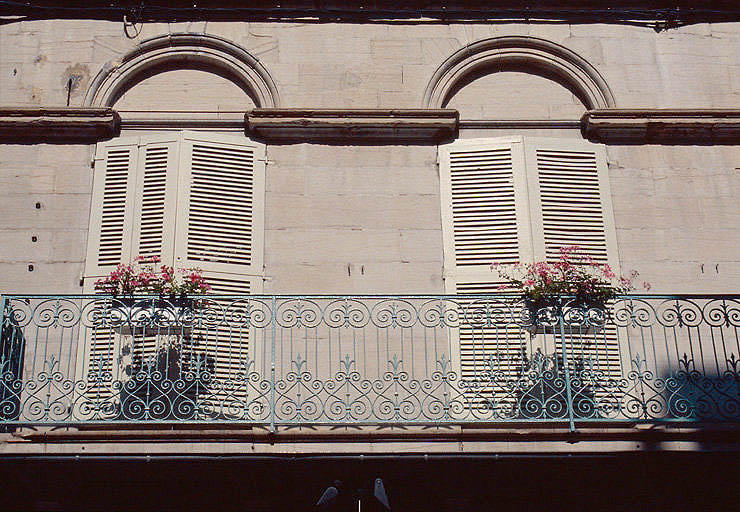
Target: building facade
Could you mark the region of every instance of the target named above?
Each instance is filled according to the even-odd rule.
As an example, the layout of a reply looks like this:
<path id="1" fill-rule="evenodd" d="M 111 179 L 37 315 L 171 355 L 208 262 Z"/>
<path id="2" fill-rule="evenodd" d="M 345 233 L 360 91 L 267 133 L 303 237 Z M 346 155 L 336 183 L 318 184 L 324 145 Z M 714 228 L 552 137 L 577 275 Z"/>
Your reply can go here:
<path id="1" fill-rule="evenodd" d="M 740 12 L 728 2 L 712 6 L 651 2 L 583 7 L 566 2 L 535 2 L 533 6 L 452 2 L 437 7 L 287 5 L 241 6 L 215 1 L 200 5 L 65 5 L 50 1 L 21 6 L 0 1 L 0 144 L 1 202 L 0 291 L 3 296 L 3 435 L 0 452 L 21 474 L 30 468 L 52 483 L 37 486 L 16 475 L 9 496 L 38 508 L 90 508 L 109 481 L 95 474 L 103 466 L 113 482 L 127 478 L 125 464 L 144 469 L 112 499 L 122 508 L 163 506 L 157 491 L 168 471 L 195 485 L 216 485 L 229 495 L 221 505 L 259 510 L 293 508 L 338 479 L 384 477 L 395 506 L 468 510 L 490 498 L 479 475 L 430 501 L 435 491 L 406 473 L 412 467 L 428 481 L 445 468 L 494 474 L 513 489 L 494 498 L 516 508 L 524 488 L 510 473 L 527 470 L 538 482 L 563 467 L 557 482 L 590 481 L 587 501 L 606 489 L 588 478 L 597 462 L 564 462 L 560 456 L 594 455 L 605 476 L 657 505 L 673 483 L 657 475 L 676 462 L 697 472 L 725 461 L 717 453 L 737 446 L 738 336 L 740 149 Z M 653 295 L 618 299 L 574 323 L 561 316 L 538 323 L 497 291 L 502 282 L 489 265 L 550 260 L 571 244 L 622 273 L 637 269 Z M 95 281 L 138 256 L 157 256 L 176 269 L 201 268 L 214 291 L 200 308 L 93 298 Z M 630 461 L 645 474 L 635 481 L 619 476 Z M 249 480 L 240 491 L 224 491 L 236 472 Z M 282 472 L 294 490 L 286 493 L 267 476 Z M 198 464 L 209 465 L 218 477 L 191 476 Z M 175 507 L 198 502 L 182 486 Z M 676 496 L 689 504 L 700 495 L 684 490 Z M 542 457 L 542 467 L 526 462 L 522 453 Z M 64 467 L 88 456 L 63 479 Z M 551 484 L 533 486 L 544 497 Z"/>

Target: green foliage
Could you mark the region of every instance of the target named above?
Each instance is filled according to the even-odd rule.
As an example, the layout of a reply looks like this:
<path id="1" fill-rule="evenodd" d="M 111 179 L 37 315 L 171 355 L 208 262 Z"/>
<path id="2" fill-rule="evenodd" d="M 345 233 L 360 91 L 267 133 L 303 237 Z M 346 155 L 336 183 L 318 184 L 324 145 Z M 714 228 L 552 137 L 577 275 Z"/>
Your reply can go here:
<path id="1" fill-rule="evenodd" d="M 589 255 L 583 254 L 578 246 L 567 246 L 560 249 L 559 260 L 553 263 L 539 262 L 529 264 L 519 263 L 512 265 L 501 265 L 495 263 L 490 267 L 509 283 L 501 286 L 502 290 L 519 290 L 528 302 L 538 305 L 547 303 L 553 298 L 560 296 L 574 296 L 581 303 L 603 303 L 617 296 L 634 290 L 634 282 L 639 275 L 635 270 L 626 277 L 616 275 L 608 264 L 600 264 Z M 650 285 L 643 281 L 643 288 L 650 290 Z"/>
<path id="2" fill-rule="evenodd" d="M 206 282 L 200 269 L 181 269 L 177 272 L 173 267 L 166 265 L 157 265 L 162 262 L 159 257 L 146 257 L 138 256 L 132 264 L 119 264 L 106 278 L 98 280 L 95 284 L 95 290 L 114 295 L 155 294 L 171 296 L 175 295 L 204 294 L 212 288 Z"/>

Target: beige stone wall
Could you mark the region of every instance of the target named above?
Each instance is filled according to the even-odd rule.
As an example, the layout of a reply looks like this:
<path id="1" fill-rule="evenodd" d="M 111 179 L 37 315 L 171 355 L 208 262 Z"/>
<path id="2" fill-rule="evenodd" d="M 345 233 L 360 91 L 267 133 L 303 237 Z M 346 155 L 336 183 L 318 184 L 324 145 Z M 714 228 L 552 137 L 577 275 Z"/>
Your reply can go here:
<path id="1" fill-rule="evenodd" d="M 580 100 L 560 84 L 546 78 L 522 72 L 502 71 L 488 74 L 473 81 L 456 93 L 445 106 L 459 110 L 461 119 L 494 119 L 498 118 L 521 119 L 578 119 L 587 110 Z"/>
<path id="2" fill-rule="evenodd" d="M 254 103 L 245 92 L 229 80 L 206 71 L 190 69 L 178 69 L 157 74 L 142 81 L 124 93 L 115 103 L 115 109 L 123 111 L 145 111 L 154 110 L 179 111 L 185 108 L 195 111 L 208 111 L 212 112 L 237 111 L 243 112 L 254 107 Z"/>
<path id="3" fill-rule="evenodd" d="M 106 62 L 114 61 L 145 38 L 176 32 L 206 33 L 223 37 L 245 48 L 267 67 L 279 87 L 284 106 L 328 107 L 419 107 L 424 88 L 435 70 L 448 55 L 479 39 L 508 35 L 532 36 L 547 39 L 575 51 L 599 70 L 611 87 L 618 107 L 672 108 L 677 107 L 736 108 L 740 94 L 740 29 L 737 24 L 699 24 L 658 33 L 648 28 L 613 25 L 536 25 L 514 24 L 471 25 L 382 25 L 217 23 L 146 24 L 136 39 L 126 38 L 121 23 L 65 21 L 16 22 L 0 28 L 0 104 L 66 105 L 68 76 L 80 76 L 77 87 L 71 92 L 71 105 L 81 105 L 88 82 Z M 219 91 L 199 91 L 201 95 L 219 95 Z"/>
<path id="4" fill-rule="evenodd" d="M 442 293 L 442 247 L 438 176 L 436 170 L 436 148 L 432 146 L 371 146 L 349 147 L 309 144 L 268 146 L 265 258 L 268 278 L 264 290 L 271 293 L 350 293 L 367 294 Z"/>
<path id="5" fill-rule="evenodd" d="M 428 80 L 446 57 L 475 40 L 502 35 L 527 35 L 547 39 L 571 49 L 589 61 L 606 78 L 619 108 L 736 108 L 740 102 L 740 24 L 696 25 L 659 33 L 647 28 L 605 25 L 365 25 L 230 23 L 145 24 L 138 38 L 127 39 L 119 22 L 37 21 L 0 26 L 0 104 L 66 106 L 68 78 L 74 78 L 68 104 L 80 106 L 91 80 L 107 62 L 114 62 L 145 38 L 182 31 L 219 35 L 241 45 L 261 61 L 276 82 L 283 107 L 368 108 L 419 108 Z M 436 147 L 429 145 L 358 145 L 286 144 L 268 146 L 265 256 L 268 293 L 442 293 L 442 252 Z M 609 146 L 611 184 L 622 268 L 639 270 L 658 292 L 737 292 L 740 281 L 740 239 L 737 235 L 740 155 L 738 147 L 686 146 Z M 31 145 L 0 147 L 0 292 L 77 293 L 84 260 L 91 187 L 91 145 Z M 577 119 L 584 108 L 571 92 L 545 78 L 510 71 L 479 78 L 454 96 L 448 105 L 460 109 L 463 119 L 495 118 Z M 116 107 L 122 110 L 242 110 L 251 108 L 252 100 L 224 79 L 188 69 L 149 78 L 123 96 Z M 578 130 L 517 131 L 507 130 L 463 130 L 461 138 L 533 133 L 541 136 L 580 137 Z"/>
<path id="6" fill-rule="evenodd" d="M 639 269 L 642 275 L 653 284 L 653 293 L 737 293 L 740 282 L 740 235 L 740 210 L 737 203 L 740 196 L 740 150 L 737 146 L 693 147 L 626 146 L 608 148 L 611 187 L 622 269 Z"/>
<path id="7" fill-rule="evenodd" d="M 93 148 L 84 145 L 62 146 L 45 144 L 36 146 L 4 145 L 0 148 L 0 267 L 0 289 L 4 293 L 81 293 L 80 280 L 84 261 L 91 200 L 92 172 L 90 164 Z"/>

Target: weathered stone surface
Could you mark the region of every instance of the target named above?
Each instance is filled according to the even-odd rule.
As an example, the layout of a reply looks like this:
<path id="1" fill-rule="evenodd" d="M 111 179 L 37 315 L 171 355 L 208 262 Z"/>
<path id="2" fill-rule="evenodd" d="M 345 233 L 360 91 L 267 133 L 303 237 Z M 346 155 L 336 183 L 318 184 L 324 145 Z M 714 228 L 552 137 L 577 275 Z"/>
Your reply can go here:
<path id="1" fill-rule="evenodd" d="M 364 141 L 438 141 L 452 138 L 457 130 L 458 112 L 452 109 L 384 110 L 380 109 L 346 110 L 278 109 L 253 109 L 245 115 L 246 134 L 269 140 L 327 141 L 338 140 L 349 143 Z"/>
<path id="2" fill-rule="evenodd" d="M 264 64 L 279 89 L 282 107 L 311 109 L 385 108 L 389 112 L 420 107 L 425 89 L 436 69 L 453 53 L 483 38 L 513 35 L 544 38 L 579 54 L 606 80 L 619 109 L 732 109 L 740 103 L 739 23 L 696 24 L 657 33 L 649 28 L 609 24 L 355 24 L 302 24 L 202 22 L 144 23 L 141 33 L 129 39 L 118 22 L 55 20 L 12 23 L 0 26 L 0 105 L 66 105 L 65 74 L 88 68 L 90 80 L 147 38 L 181 32 L 213 34 L 237 43 Z M 381 126 L 359 118 L 317 125 L 315 118 L 297 116 L 284 128 L 326 137 L 330 130 L 354 136 L 350 140 L 267 142 L 265 291 L 283 293 L 438 293 L 443 291 L 441 276 L 441 228 L 436 140 L 425 136 L 424 144 L 358 139 L 352 123 L 366 123 L 361 134 L 375 136 L 397 121 L 388 115 Z M 737 145 L 711 146 L 719 142 L 734 143 L 737 119 L 681 115 L 662 119 L 643 112 L 631 118 L 614 112 L 589 114 L 590 135 L 608 144 L 610 179 L 622 268 L 641 270 L 657 291 L 736 292 L 739 280 L 735 254 L 739 254 L 737 205 L 740 157 Z M 81 145 L 38 145 L 38 131 L 26 144 L 0 147 L 0 242 L 2 246 L 0 291 L 77 292 L 90 208 L 92 139 Z M 521 68 L 517 82 L 506 82 L 504 73 L 494 73 L 459 90 L 450 103 L 461 100 L 462 121 L 480 116 L 499 120 L 517 117 L 578 120 L 582 106 L 555 78 Z M 119 100 L 126 110 L 195 110 L 204 105 L 221 119 L 225 110 L 249 110 L 236 99 L 247 96 L 228 85 L 216 95 L 208 80 L 179 83 L 171 78 L 208 70 L 170 70 L 136 85 Z M 462 138 L 516 135 L 582 139 L 577 128 L 514 125 L 466 127 L 457 135 Z M 163 127 L 141 125 L 123 134 L 155 134 Z M 81 106 L 84 95 L 76 88 L 69 94 L 70 106 Z M 30 273 L 20 259 L 37 259 L 39 268 Z M 23 126 L 42 126 L 33 119 L 50 117 L 39 110 Z M 405 129 L 415 131 L 430 128 L 409 123 Z M 719 274 L 706 271 L 719 263 Z"/>
<path id="3" fill-rule="evenodd" d="M 582 130 L 585 137 L 596 142 L 631 143 L 698 144 L 696 143 L 737 144 L 740 140 L 740 109 L 712 110 L 679 110 L 667 109 L 645 110 L 622 110 L 611 109 L 590 111 L 582 116 Z"/>

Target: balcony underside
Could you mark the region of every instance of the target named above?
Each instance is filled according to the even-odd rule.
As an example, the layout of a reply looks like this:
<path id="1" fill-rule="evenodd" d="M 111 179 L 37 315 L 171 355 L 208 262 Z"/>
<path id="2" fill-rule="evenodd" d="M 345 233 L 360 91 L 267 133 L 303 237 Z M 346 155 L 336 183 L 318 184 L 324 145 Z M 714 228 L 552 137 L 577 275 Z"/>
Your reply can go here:
<path id="1" fill-rule="evenodd" d="M 234 458 L 182 460 L 157 458 L 130 460 L 123 458 L 95 459 L 4 461 L 0 468 L 0 497 L 5 508 L 11 510 L 194 510 L 301 511 L 310 510 L 328 486 L 338 479 L 350 491 L 367 487 L 377 478 L 382 478 L 392 511 L 476 512 L 500 508 L 507 511 L 556 510 L 734 510 L 737 504 L 737 476 L 740 465 L 736 454 L 673 454 L 644 452 L 637 454 L 613 454 L 600 456 L 569 454 L 538 457 L 493 457 L 469 459 L 395 457 L 383 459 L 294 458 L 288 457 L 265 460 Z M 362 511 L 383 510 L 367 499 L 362 502 Z M 337 510 L 358 510 L 357 504 Z"/>

